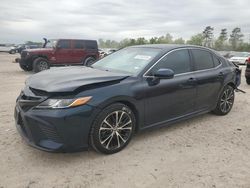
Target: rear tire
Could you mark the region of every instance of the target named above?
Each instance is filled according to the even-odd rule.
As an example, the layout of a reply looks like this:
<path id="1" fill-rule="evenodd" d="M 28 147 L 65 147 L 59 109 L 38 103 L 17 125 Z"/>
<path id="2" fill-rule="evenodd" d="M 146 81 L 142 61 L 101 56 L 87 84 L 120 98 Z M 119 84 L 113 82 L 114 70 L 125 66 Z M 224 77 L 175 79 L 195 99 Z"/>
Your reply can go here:
<path id="1" fill-rule="evenodd" d="M 112 154 L 120 151 L 127 146 L 131 139 L 135 129 L 136 121 L 134 114 L 131 109 L 127 106 L 121 103 L 116 103 L 107 107 L 101 111 L 99 115 L 96 117 L 91 129 L 90 138 L 90 143 L 93 148 L 98 152 L 106 154 Z"/>
<path id="2" fill-rule="evenodd" d="M 49 63 L 47 59 L 43 58 L 39 57 L 41 58 L 36 58 L 33 62 L 33 70 L 35 73 L 45 70 L 49 69 L 50 67 L 49 68 Z"/>
<path id="3" fill-rule="evenodd" d="M 234 88 L 232 86 L 228 85 L 226 86 L 225 86 L 219 98 L 216 108 L 212 112 L 217 115 L 224 115 L 228 114 L 231 110 L 233 106 L 234 102 L 234 96 L 235 98 L 234 92 Z"/>
<path id="4" fill-rule="evenodd" d="M 246 78 L 246 82 L 249 86 L 250 84 L 250 78 Z"/>
<path id="5" fill-rule="evenodd" d="M 85 66 L 91 66 L 93 64 L 95 64 L 93 63 L 97 60 L 96 59 L 92 57 L 87 57 L 89 58 L 86 58 L 83 64 Z"/>

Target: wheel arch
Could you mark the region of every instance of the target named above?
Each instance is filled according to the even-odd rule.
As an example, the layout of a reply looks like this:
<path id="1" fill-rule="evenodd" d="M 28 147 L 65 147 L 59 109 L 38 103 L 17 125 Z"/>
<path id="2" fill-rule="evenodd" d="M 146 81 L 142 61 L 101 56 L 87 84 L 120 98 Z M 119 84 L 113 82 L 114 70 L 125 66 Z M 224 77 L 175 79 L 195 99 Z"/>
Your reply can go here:
<path id="1" fill-rule="evenodd" d="M 32 59 L 33 59 L 33 61 L 38 58 L 43 58 L 47 60 L 49 64 L 50 64 L 48 56 L 40 54 L 39 55 L 35 55 Z"/>
<path id="2" fill-rule="evenodd" d="M 225 85 L 225 86 L 228 85 L 234 88 L 235 89 L 238 87 L 234 84 L 236 83 L 230 82 L 226 84 Z"/>
<path id="3" fill-rule="evenodd" d="M 139 114 L 138 110 L 132 102 L 124 100 L 120 100 L 122 101 L 117 101 L 117 103 L 121 103 L 127 106 L 131 109 L 135 116 L 136 122 L 135 129 L 135 133 L 137 133 L 139 129 L 140 121 Z"/>

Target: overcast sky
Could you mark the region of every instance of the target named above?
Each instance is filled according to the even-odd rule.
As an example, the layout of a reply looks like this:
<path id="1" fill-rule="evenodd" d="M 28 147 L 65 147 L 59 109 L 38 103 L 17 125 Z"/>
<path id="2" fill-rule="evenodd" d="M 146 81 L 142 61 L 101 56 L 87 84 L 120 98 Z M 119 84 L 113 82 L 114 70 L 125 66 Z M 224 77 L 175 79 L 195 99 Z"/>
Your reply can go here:
<path id="1" fill-rule="evenodd" d="M 228 28 L 229 33 L 235 27 L 241 27 L 242 31 L 245 35 L 247 40 L 249 40 L 250 30 L 250 19 L 249 0 L 166 0 L 168 1 L 160 0 L 115 0 L 111 1 L 93 0 L 58 0 L 54 1 L 50 0 L 1 0 L 0 5 L 0 43 L 9 42 L 21 43 L 28 40 L 39 41 L 44 37 L 51 38 L 74 38 L 97 39 L 101 38 L 119 40 L 126 38 L 135 38 L 141 36 L 148 38 L 154 36 L 160 36 L 168 33 L 172 34 L 175 38 L 180 37 L 187 39 L 191 36 L 200 32 L 208 25 L 210 25 L 215 28 L 215 33 L 219 33 L 221 28 Z"/>

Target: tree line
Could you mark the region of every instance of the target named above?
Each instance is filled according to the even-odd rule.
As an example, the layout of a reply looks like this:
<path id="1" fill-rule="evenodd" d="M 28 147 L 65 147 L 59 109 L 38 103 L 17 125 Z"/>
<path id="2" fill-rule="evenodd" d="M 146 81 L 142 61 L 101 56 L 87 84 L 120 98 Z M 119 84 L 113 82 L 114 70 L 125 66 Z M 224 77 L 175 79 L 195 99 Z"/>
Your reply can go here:
<path id="1" fill-rule="evenodd" d="M 143 38 L 145 37 L 133 38 L 128 38 L 124 39 L 119 42 L 114 40 L 109 40 L 99 39 L 98 42 L 100 47 L 103 48 L 123 48 L 129 46 L 135 45 L 150 44 L 187 44 L 203 46 L 217 50 L 230 51 L 250 51 L 250 43 L 244 42 L 243 39 L 244 35 L 241 31 L 241 28 L 237 27 L 232 30 L 230 34 L 226 28 L 221 29 L 219 36 L 216 39 L 214 36 L 214 28 L 210 26 L 207 26 L 202 32 L 194 35 L 188 40 L 185 41 L 183 38 L 180 38 L 174 39 L 172 35 L 168 33 L 164 36 L 157 37 L 153 37 L 149 39 Z"/>

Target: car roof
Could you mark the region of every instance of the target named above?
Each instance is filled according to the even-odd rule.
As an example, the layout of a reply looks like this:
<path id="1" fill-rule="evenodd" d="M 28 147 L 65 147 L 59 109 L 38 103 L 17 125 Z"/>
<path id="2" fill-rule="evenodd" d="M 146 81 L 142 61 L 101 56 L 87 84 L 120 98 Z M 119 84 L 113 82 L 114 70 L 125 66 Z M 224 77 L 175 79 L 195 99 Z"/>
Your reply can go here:
<path id="1" fill-rule="evenodd" d="M 179 48 L 197 48 L 213 51 L 214 53 L 214 50 L 201 46 L 193 45 L 176 44 L 146 44 L 144 45 L 140 45 L 132 46 L 130 47 L 150 48 L 155 48 L 162 49 L 164 51 L 168 51 Z"/>

